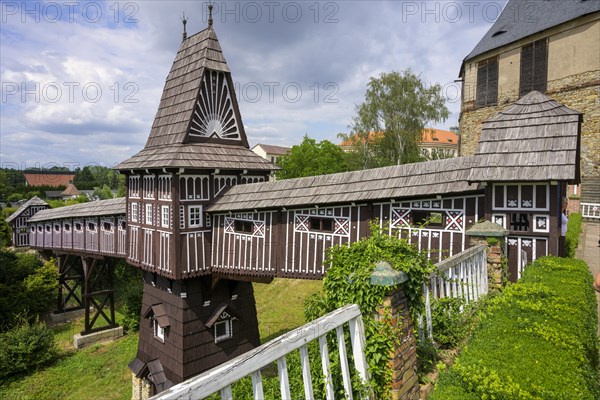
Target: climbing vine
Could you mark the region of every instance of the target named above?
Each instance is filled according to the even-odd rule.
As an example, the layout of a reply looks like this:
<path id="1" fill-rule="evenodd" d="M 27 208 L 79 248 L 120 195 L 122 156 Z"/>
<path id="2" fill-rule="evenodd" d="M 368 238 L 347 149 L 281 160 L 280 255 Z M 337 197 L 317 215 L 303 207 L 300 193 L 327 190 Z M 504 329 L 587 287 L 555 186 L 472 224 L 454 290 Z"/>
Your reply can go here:
<path id="1" fill-rule="evenodd" d="M 392 326 L 389 312 L 385 313 L 384 318 L 376 320 L 374 316 L 384 297 L 389 291 L 390 287 L 376 286 L 369 283 L 376 262 L 387 261 L 397 270 L 406 272 L 410 279 L 402 284 L 415 322 L 417 316 L 424 308 L 422 289 L 423 284 L 429 277 L 434 268 L 424 255 L 405 241 L 385 234 L 387 226 L 380 230 L 378 220 L 371 225 L 371 236 L 353 244 L 333 247 L 328 251 L 325 262 L 331 264 L 323 281 L 324 292 L 309 297 L 305 304 L 305 313 L 308 321 L 342 306 L 353 303 L 358 304 L 361 310 L 365 327 L 366 345 L 366 352 L 371 380 L 370 385 L 377 398 L 388 398 L 389 385 L 391 377 L 391 371 L 388 366 L 390 352 L 401 338 L 401 334 Z"/>

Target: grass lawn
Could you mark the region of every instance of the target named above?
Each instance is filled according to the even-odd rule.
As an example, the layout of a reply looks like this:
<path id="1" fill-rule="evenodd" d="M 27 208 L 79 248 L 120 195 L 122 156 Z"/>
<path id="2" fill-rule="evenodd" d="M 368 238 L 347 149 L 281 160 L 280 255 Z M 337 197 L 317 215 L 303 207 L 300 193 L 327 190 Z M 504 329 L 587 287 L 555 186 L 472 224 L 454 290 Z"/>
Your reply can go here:
<path id="1" fill-rule="evenodd" d="M 276 278 L 269 284 L 253 283 L 254 292 L 255 296 L 261 341 L 264 343 L 280 335 L 306 323 L 304 316 L 304 300 L 311 295 L 322 290 L 322 281 L 313 281 L 305 280 Z"/>
<path id="2" fill-rule="evenodd" d="M 3 383 L 0 387 L 0 400 L 52 400 L 131 399 L 131 373 L 127 366 L 135 356 L 137 349 L 138 335 L 130 334 L 112 343 L 99 344 L 77 351 L 73 349 L 73 335 L 83 330 L 82 319 L 54 327 L 55 337 L 59 347 L 61 356 L 54 364 L 22 378 Z M 321 290 L 323 282 L 285 279 L 276 279 L 270 284 L 254 284 L 254 289 L 258 315 L 260 334 L 263 343 L 281 334 L 304 324 L 304 298 Z M 122 318 L 117 312 L 117 322 Z"/>

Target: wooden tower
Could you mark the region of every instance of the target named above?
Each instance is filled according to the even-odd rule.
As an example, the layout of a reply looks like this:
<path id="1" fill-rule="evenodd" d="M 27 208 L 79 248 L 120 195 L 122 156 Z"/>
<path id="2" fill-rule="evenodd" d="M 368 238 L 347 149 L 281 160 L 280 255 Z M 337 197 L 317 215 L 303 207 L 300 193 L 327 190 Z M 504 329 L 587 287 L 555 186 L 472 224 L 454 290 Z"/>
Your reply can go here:
<path id="1" fill-rule="evenodd" d="M 127 176 L 127 219 L 128 263 L 144 270 L 144 289 L 138 353 L 129 366 L 141 384 L 150 385 L 152 393 L 156 393 L 251 349 L 260 344 L 254 299 L 251 283 L 228 279 L 227 275 L 211 274 L 212 219 L 204 212 L 217 195 L 233 185 L 266 181 L 275 166 L 250 151 L 237 103 L 231 76 L 210 19 L 208 28 L 190 37 L 185 35 L 166 81 L 158 110 L 147 142 L 143 150 L 116 167 Z"/>

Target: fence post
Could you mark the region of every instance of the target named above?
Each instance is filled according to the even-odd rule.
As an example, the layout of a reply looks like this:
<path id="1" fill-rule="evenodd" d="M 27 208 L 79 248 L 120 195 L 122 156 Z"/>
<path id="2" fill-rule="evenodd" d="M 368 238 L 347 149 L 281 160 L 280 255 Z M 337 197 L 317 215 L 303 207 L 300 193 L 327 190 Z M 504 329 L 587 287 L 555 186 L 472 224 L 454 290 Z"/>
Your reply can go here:
<path id="1" fill-rule="evenodd" d="M 409 279 L 405 272 L 395 271 L 389 263 L 383 261 L 376 264 L 375 270 L 371 276 L 371 284 L 389 287 L 388 292 L 376 312 L 375 319 L 379 320 L 383 319 L 388 311 L 392 322 L 402 333 L 397 346 L 390 356 L 390 368 L 392 369 L 391 396 L 392 400 L 418 400 L 420 396 L 420 387 L 417 372 L 416 340 L 413 327 L 413 322 L 408 305 L 408 301 L 401 285 Z"/>
<path id="2" fill-rule="evenodd" d="M 500 225 L 489 221 L 484 221 L 474 225 L 468 229 L 465 233 L 468 238 L 468 244 L 471 247 L 481 244 L 487 247 L 486 251 L 487 277 L 490 290 L 495 290 L 500 289 L 503 285 L 503 273 L 502 260 L 505 255 L 504 243 L 509 231 L 504 228 Z M 493 239 L 498 243 L 491 244 L 489 239 Z"/>

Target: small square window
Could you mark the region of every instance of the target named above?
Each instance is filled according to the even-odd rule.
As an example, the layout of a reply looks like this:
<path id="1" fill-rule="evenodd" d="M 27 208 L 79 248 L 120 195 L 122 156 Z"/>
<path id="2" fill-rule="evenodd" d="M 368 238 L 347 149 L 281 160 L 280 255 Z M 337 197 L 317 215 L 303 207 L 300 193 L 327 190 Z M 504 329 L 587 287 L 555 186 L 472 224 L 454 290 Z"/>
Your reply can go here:
<path id="1" fill-rule="evenodd" d="M 232 326 L 232 319 L 225 319 L 215 323 L 214 327 L 215 343 L 216 343 L 230 339 L 233 337 Z"/>

